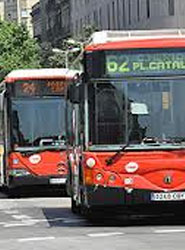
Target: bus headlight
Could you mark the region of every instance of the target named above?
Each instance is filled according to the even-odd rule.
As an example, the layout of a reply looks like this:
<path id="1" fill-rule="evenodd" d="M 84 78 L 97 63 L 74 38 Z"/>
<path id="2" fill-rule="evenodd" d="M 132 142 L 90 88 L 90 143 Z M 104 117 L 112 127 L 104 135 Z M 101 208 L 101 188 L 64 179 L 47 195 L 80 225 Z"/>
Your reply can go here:
<path id="1" fill-rule="evenodd" d="M 103 175 L 100 173 L 98 173 L 95 178 L 96 178 L 97 181 L 101 181 L 103 179 Z"/>
<path id="2" fill-rule="evenodd" d="M 109 179 L 110 180 L 108 181 L 112 183 L 116 181 L 116 176 L 114 175 L 110 175 Z"/>
<path id="3" fill-rule="evenodd" d="M 89 158 L 86 160 L 86 164 L 89 168 L 93 168 L 96 164 L 96 162 L 94 158 Z"/>
<path id="4" fill-rule="evenodd" d="M 133 178 L 127 177 L 129 178 L 125 178 L 124 180 L 124 184 L 127 185 L 132 185 L 133 183 Z"/>

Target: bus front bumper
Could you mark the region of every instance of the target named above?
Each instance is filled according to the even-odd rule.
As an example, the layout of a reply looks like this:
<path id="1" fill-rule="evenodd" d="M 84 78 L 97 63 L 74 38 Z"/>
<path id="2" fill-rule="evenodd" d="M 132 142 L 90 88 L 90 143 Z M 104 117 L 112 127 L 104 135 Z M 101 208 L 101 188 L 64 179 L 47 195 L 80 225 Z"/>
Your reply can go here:
<path id="1" fill-rule="evenodd" d="M 35 176 L 29 175 L 27 176 L 10 176 L 9 181 L 9 186 L 12 187 L 23 186 L 40 185 L 62 185 L 62 186 L 66 184 L 66 176 L 48 176 L 50 177 L 42 176 Z"/>
<path id="2" fill-rule="evenodd" d="M 166 213 L 166 209 L 172 207 L 176 207 L 178 204 L 182 210 L 182 205 L 183 203 L 185 209 L 185 198 L 184 200 L 176 201 L 153 201 L 151 198 L 152 193 L 154 193 L 157 191 L 137 189 L 130 191 L 128 191 L 123 188 L 104 187 L 100 186 L 97 187 L 93 186 L 86 186 L 85 189 L 87 206 L 97 208 L 103 208 L 107 207 L 115 209 L 116 207 L 121 209 L 126 208 L 141 208 L 142 212 L 144 207 L 148 210 L 149 207 L 153 207 L 155 212 L 155 207 L 160 208 L 158 207 L 163 208 Z M 185 193 L 185 190 L 181 190 L 180 193 Z"/>

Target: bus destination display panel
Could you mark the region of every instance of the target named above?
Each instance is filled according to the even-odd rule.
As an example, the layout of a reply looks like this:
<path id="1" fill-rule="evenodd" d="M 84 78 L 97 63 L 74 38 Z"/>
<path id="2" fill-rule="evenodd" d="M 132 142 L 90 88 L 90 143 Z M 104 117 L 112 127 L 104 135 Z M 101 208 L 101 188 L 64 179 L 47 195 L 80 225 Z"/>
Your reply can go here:
<path id="1" fill-rule="evenodd" d="M 142 50 L 141 52 L 137 51 L 105 51 L 105 75 L 114 77 L 129 76 L 141 76 L 164 75 L 168 74 L 172 75 L 177 74 L 181 74 L 181 75 L 185 73 L 185 51 L 179 51 L 181 50 L 175 51 L 169 51 L 167 49 L 158 51 L 154 50 Z"/>
<path id="2" fill-rule="evenodd" d="M 66 84 L 68 84 L 64 81 L 60 80 L 29 80 L 27 81 L 19 81 L 12 84 L 12 89 L 15 97 L 19 97 L 34 96 L 42 96 L 59 95 L 63 95 L 65 94 Z"/>

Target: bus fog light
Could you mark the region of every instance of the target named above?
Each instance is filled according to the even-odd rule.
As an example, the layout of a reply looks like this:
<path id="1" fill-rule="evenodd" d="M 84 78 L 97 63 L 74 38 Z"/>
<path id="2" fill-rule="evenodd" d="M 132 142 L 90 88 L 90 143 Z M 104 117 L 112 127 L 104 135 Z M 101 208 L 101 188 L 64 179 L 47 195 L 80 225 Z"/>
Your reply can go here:
<path id="1" fill-rule="evenodd" d="M 116 176 L 114 175 L 110 175 L 109 180 L 111 182 L 115 182 L 116 180 Z"/>
<path id="2" fill-rule="evenodd" d="M 124 184 L 127 185 L 133 184 L 133 179 L 131 178 L 125 178 L 124 180 Z"/>
<path id="3" fill-rule="evenodd" d="M 96 179 L 97 181 L 101 181 L 103 179 L 103 175 L 100 173 L 99 172 L 96 176 Z"/>
<path id="4" fill-rule="evenodd" d="M 95 166 L 96 162 L 94 158 L 91 158 L 87 159 L 86 163 L 89 168 L 93 168 Z"/>

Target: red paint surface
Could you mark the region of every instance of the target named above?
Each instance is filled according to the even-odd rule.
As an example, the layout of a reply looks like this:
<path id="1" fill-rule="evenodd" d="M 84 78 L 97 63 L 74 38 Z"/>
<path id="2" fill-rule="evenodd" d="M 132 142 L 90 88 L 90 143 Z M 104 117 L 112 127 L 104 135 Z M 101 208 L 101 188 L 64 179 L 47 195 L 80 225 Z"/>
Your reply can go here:
<path id="1" fill-rule="evenodd" d="M 66 157 L 66 153 L 65 151 L 61 152 L 57 152 L 45 151 L 38 154 L 41 156 L 41 161 L 37 164 L 32 164 L 29 160 L 29 156 L 25 156 L 18 152 L 14 152 L 10 154 L 9 161 L 9 169 L 21 169 L 21 168 L 25 169 L 35 176 L 50 176 L 61 175 L 67 174 Z M 19 160 L 18 164 L 13 164 L 13 159 L 17 159 Z M 62 169 L 61 168 L 65 170 L 66 171 L 58 171 L 58 169 Z"/>
<path id="2" fill-rule="evenodd" d="M 163 39 L 165 38 L 161 39 L 150 39 L 140 40 L 136 40 L 113 42 L 109 42 L 101 44 L 89 45 L 85 48 L 85 51 L 108 50 L 112 50 L 129 49 L 134 49 L 153 48 L 180 48 L 185 47 L 185 39 L 183 38 L 169 38 Z"/>
<path id="3" fill-rule="evenodd" d="M 179 151 L 166 151 L 138 152 L 127 152 L 121 153 L 120 157 L 112 165 L 106 166 L 106 160 L 115 153 L 104 152 L 90 153 L 84 153 L 84 167 L 88 168 L 85 163 L 86 159 L 92 157 L 96 160 L 96 164 L 91 171 L 94 178 L 93 184 L 97 184 L 111 186 L 123 187 L 128 186 L 135 189 L 162 190 L 180 190 L 185 189 L 185 150 Z M 125 166 L 130 162 L 135 162 L 140 166 L 134 173 L 126 173 Z M 97 173 L 102 173 L 104 177 L 104 180 L 99 182 L 96 181 L 95 177 Z M 133 183 L 129 185 L 124 185 L 124 179 L 129 177 L 133 178 Z M 170 176 L 172 180 L 171 184 L 166 184 L 163 179 L 167 176 Z M 109 181 L 110 175 L 114 174 L 117 180 L 113 183 Z"/>

